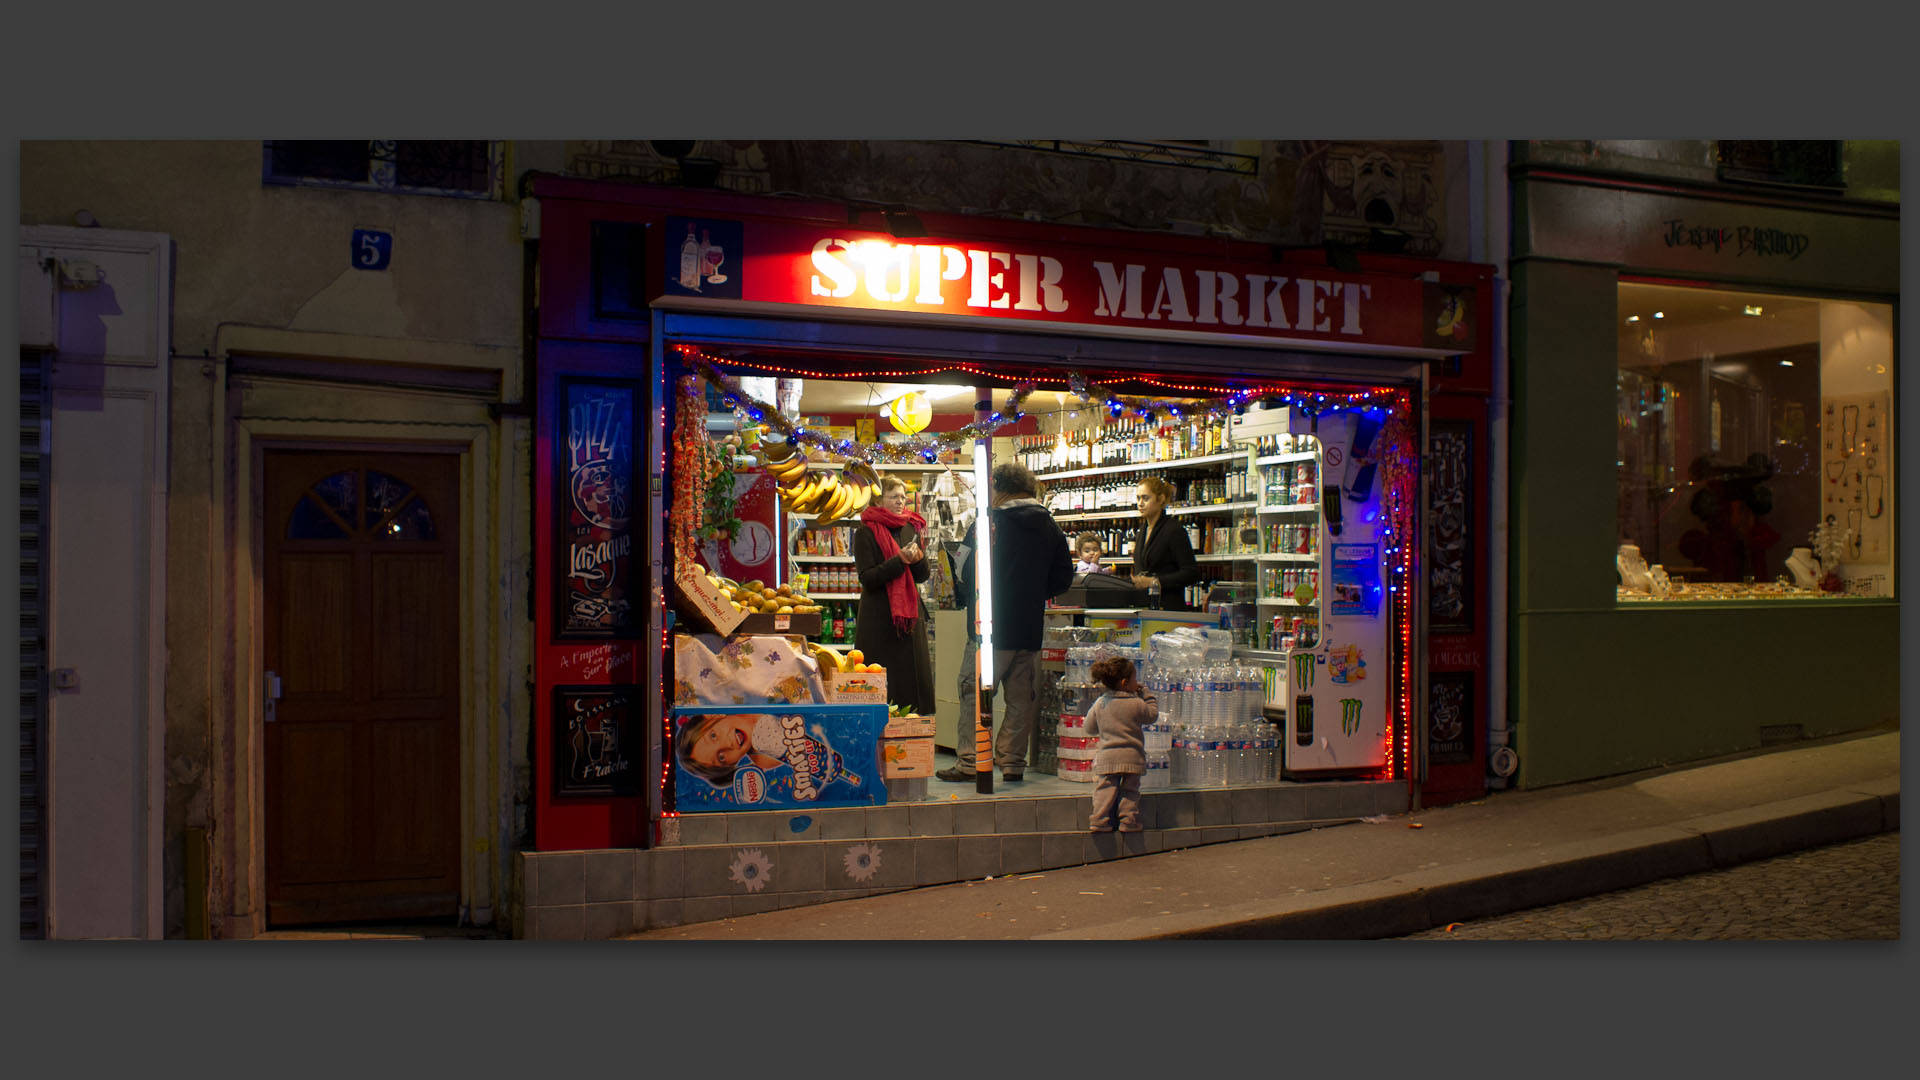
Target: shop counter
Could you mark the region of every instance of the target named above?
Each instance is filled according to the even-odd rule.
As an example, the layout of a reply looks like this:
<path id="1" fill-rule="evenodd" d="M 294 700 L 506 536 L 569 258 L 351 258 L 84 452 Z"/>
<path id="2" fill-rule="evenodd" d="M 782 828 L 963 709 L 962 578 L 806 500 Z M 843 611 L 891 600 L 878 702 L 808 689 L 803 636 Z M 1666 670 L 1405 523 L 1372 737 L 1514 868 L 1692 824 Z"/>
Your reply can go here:
<path id="1" fill-rule="evenodd" d="M 1149 639 L 1154 634 L 1182 627 L 1220 628 L 1220 616 L 1216 613 L 1201 611 L 1175 611 L 1140 608 L 1107 608 L 1051 607 L 1046 610 L 1047 625 L 1076 625 L 1115 630 L 1116 643 L 1138 645 Z M 1063 655 L 1057 658 L 1043 657 L 1043 660 L 1065 661 Z"/>

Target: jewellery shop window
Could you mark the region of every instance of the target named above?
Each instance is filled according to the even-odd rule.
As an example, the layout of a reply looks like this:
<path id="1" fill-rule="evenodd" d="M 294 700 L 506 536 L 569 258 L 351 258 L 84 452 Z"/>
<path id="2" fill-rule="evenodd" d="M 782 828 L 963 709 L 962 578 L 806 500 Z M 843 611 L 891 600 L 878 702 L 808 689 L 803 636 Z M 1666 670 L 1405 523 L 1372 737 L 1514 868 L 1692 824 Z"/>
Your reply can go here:
<path id="1" fill-rule="evenodd" d="M 1894 507 L 1893 326 L 1891 305 L 1624 282 L 1618 288 L 1617 459 L 1617 599 L 1623 603 L 1741 600 L 1811 600 L 1841 596 L 1893 596 Z"/>

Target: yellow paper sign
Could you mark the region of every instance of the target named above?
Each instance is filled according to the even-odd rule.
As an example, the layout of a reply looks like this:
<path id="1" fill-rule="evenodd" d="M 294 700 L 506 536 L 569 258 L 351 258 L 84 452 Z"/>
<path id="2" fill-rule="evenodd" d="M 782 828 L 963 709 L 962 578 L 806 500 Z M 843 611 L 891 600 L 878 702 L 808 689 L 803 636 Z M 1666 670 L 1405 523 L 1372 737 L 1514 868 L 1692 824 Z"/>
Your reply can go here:
<path id="1" fill-rule="evenodd" d="M 926 395 L 918 392 L 909 392 L 902 395 L 889 404 L 887 412 L 888 419 L 895 429 L 909 435 L 914 435 L 925 429 L 931 420 L 931 404 Z"/>

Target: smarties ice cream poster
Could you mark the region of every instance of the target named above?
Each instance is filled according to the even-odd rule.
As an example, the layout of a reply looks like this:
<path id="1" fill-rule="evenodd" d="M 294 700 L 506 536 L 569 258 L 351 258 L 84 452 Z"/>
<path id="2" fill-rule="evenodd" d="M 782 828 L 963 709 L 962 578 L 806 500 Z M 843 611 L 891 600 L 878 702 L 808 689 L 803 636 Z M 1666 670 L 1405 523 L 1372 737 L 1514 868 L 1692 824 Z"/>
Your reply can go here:
<path id="1" fill-rule="evenodd" d="M 887 793 L 876 750 L 887 719 L 885 705 L 777 705 L 773 706 L 696 706 L 675 708 L 673 720 L 673 750 L 676 809 L 681 812 L 726 811 L 883 805 Z"/>

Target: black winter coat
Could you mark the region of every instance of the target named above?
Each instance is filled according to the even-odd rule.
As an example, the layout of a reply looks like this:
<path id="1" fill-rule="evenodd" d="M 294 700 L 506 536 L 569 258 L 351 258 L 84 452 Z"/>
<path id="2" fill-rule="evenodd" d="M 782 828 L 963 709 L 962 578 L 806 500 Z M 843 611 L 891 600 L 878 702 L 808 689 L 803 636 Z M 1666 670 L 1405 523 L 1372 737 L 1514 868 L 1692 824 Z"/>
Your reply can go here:
<path id="1" fill-rule="evenodd" d="M 1161 610 L 1187 610 L 1190 606 L 1184 601 L 1184 588 L 1200 580 L 1200 571 L 1188 535 L 1178 520 L 1163 513 L 1150 539 L 1146 538 L 1146 527 L 1144 522 L 1136 532 L 1134 538 L 1132 573 L 1157 577 L 1161 583 Z"/>
<path id="2" fill-rule="evenodd" d="M 910 572 L 916 585 L 929 577 L 931 554 L 914 564 L 907 564 L 898 554 L 883 560 L 869 524 L 854 524 L 852 550 L 861 587 L 855 645 L 864 655 L 864 661 L 886 667 L 889 701 L 929 716 L 935 713 L 934 685 L 927 629 L 927 614 L 924 602 L 916 600 L 919 609 L 910 634 L 903 637 L 894 625 L 887 587 L 901 574 Z M 909 524 L 894 531 L 895 541 L 902 549 L 917 538 L 917 531 Z"/>
<path id="3" fill-rule="evenodd" d="M 1043 639 L 1045 601 L 1072 586 L 1072 563 L 1065 534 L 1045 508 L 1035 499 L 1016 499 L 991 510 L 993 581 L 993 647 L 997 650 L 1039 650 Z"/>

